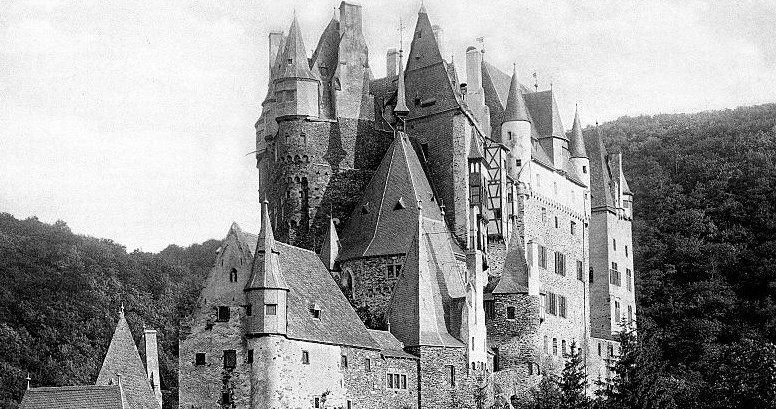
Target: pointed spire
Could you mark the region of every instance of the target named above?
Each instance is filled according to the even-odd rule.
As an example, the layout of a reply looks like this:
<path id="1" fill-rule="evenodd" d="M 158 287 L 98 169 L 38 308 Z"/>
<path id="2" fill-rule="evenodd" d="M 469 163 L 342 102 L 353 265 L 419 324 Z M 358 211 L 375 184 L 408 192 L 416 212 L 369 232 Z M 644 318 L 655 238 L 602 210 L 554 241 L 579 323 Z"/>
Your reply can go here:
<path id="1" fill-rule="evenodd" d="M 299 78 L 317 80 L 310 69 L 305 47 L 295 12 L 294 16 L 282 53 L 282 57 L 280 61 L 280 67 L 277 78 Z"/>
<path id="2" fill-rule="evenodd" d="M 399 61 L 398 80 L 397 101 L 396 105 L 394 109 L 394 114 L 399 117 L 402 122 L 406 116 L 409 112 L 409 109 L 406 104 L 406 90 L 404 77 L 403 50 L 399 50 Z"/>
<path id="3" fill-rule="evenodd" d="M 572 129 L 571 133 L 570 144 L 570 158 L 587 158 L 587 154 L 584 140 L 583 136 L 581 123 L 579 118 L 578 105 L 575 110 L 575 115 Z"/>
<path id="4" fill-rule="evenodd" d="M 330 214 L 329 230 L 325 238 L 321 250 L 320 257 L 326 267 L 332 272 L 335 268 L 335 264 L 339 256 L 340 246 L 339 240 L 333 219 Z"/>
<path id="5" fill-rule="evenodd" d="M 251 276 L 246 285 L 245 290 L 256 289 L 288 289 L 288 288 L 279 266 L 279 253 L 277 250 L 268 210 L 268 203 L 266 200 L 261 204 L 262 214 L 261 221 L 262 223 L 258 238 L 252 269 Z"/>
<path id="6" fill-rule="evenodd" d="M 420 5 L 419 14 L 427 14 L 426 8 L 425 5 L 424 0 L 421 0 Z"/>
<path id="7" fill-rule="evenodd" d="M 513 72 L 511 80 L 509 92 L 502 122 L 503 123 L 511 121 L 530 121 L 528 115 L 524 100 L 519 90 L 520 86 L 515 65 L 513 65 Z"/>

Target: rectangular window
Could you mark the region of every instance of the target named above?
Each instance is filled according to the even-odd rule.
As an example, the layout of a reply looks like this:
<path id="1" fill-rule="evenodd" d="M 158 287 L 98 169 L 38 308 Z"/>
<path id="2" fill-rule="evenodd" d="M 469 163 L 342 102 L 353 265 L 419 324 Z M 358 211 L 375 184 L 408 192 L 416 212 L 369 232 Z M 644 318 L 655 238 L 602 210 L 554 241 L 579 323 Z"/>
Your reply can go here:
<path id="1" fill-rule="evenodd" d="M 548 337 L 546 334 L 544 337 L 544 351 L 548 354 L 550 353 L 549 346 Z"/>
<path id="2" fill-rule="evenodd" d="M 389 373 L 388 375 L 387 373 L 387 388 L 390 389 L 394 389 L 393 379 L 393 375 Z"/>
<path id="3" fill-rule="evenodd" d="M 247 316 L 251 316 L 252 314 L 252 306 L 253 305 L 249 304 L 245 306 Z"/>
<path id="4" fill-rule="evenodd" d="M 236 351 L 234 350 L 224 350 L 223 352 L 223 356 L 224 368 L 228 368 L 227 369 L 236 367 Z"/>
<path id="5" fill-rule="evenodd" d="M 407 379 L 406 375 L 401 375 L 401 389 L 407 389 Z"/>
<path id="6" fill-rule="evenodd" d="M 313 402 L 313 407 L 316 408 L 321 408 L 320 402 L 320 398 L 318 397 L 314 397 Z"/>
<path id="7" fill-rule="evenodd" d="M 203 366 L 206 365 L 206 357 L 205 353 L 196 353 L 195 356 L 195 365 L 199 366 Z"/>
<path id="8" fill-rule="evenodd" d="M 352 409 L 352 402 L 351 400 L 347 400 L 346 403 L 346 409 Z"/>
<path id="9" fill-rule="evenodd" d="M 247 362 L 248 364 L 252 364 L 253 363 L 253 359 L 254 351 L 253 349 L 249 349 L 248 352 L 247 358 Z"/>
<path id="10" fill-rule="evenodd" d="M 269 316 L 270 315 L 277 315 L 277 304 L 265 304 L 265 314 Z"/>
<path id="11" fill-rule="evenodd" d="M 546 314 L 547 303 L 546 301 L 547 295 L 541 292 L 540 297 L 540 319 L 542 322 L 545 318 Z"/>
<path id="12" fill-rule="evenodd" d="M 341 355 L 341 368 L 345 369 L 348 368 L 348 360 L 346 355 Z"/>
<path id="13" fill-rule="evenodd" d="M 564 254 L 560 252 L 555 252 L 555 273 L 560 275 L 564 275 L 564 277 L 566 273 L 565 266 L 565 254 Z"/>
<path id="14" fill-rule="evenodd" d="M 553 338 L 553 355 L 558 355 L 558 345 L 557 338 Z"/>
<path id="15" fill-rule="evenodd" d="M 302 351 L 302 363 L 304 364 L 308 364 L 310 363 L 309 358 L 309 352 L 307 351 Z"/>
<path id="16" fill-rule="evenodd" d="M 632 272 L 630 269 L 626 269 L 626 281 L 627 289 L 628 291 L 632 291 Z"/>
<path id="17" fill-rule="evenodd" d="M 386 263 L 386 278 L 390 279 L 394 279 L 399 277 L 400 270 L 402 265 L 399 257 L 393 257 Z"/>
<path id="18" fill-rule="evenodd" d="M 554 218 L 555 224 L 555 228 L 559 228 L 559 219 L 556 215 Z"/>
<path id="19" fill-rule="evenodd" d="M 225 322 L 229 321 L 230 317 L 230 310 L 228 306 L 219 306 L 217 310 L 217 321 L 220 322 Z"/>
<path id="20" fill-rule="evenodd" d="M 515 308 L 513 307 L 507 307 L 507 319 L 515 319 Z"/>
<path id="21" fill-rule="evenodd" d="M 542 208 L 541 211 L 542 222 L 545 223 L 547 222 L 547 212 L 546 208 Z"/>
<path id="22" fill-rule="evenodd" d="M 370 372 L 371 372 L 371 360 L 370 358 L 366 358 L 365 361 L 365 371 Z"/>
<path id="23" fill-rule="evenodd" d="M 546 247 L 539 245 L 539 266 L 546 269 L 547 267 L 547 251 Z"/>
<path id="24" fill-rule="evenodd" d="M 400 374 L 395 374 L 393 375 L 394 379 L 394 386 L 396 389 L 400 389 Z"/>
<path id="25" fill-rule="evenodd" d="M 614 269 L 610 269 L 610 284 L 618 286 L 621 286 L 621 278 L 620 273 L 618 270 Z M 616 267 L 616 263 L 613 263 L 613 266 Z"/>
<path id="26" fill-rule="evenodd" d="M 559 302 L 558 304 L 559 310 L 559 314 L 558 315 L 563 318 L 567 318 L 567 308 L 566 297 L 564 296 L 558 295 Z"/>
<path id="27" fill-rule="evenodd" d="M 617 249 L 617 244 L 616 239 L 613 239 L 613 250 L 616 251 Z"/>
<path id="28" fill-rule="evenodd" d="M 561 345 L 562 345 L 561 348 L 562 355 L 565 356 L 567 355 L 567 345 L 565 340 L 562 340 Z"/>
<path id="29" fill-rule="evenodd" d="M 627 309 L 628 311 L 628 324 L 632 324 L 633 320 L 633 311 L 632 306 L 628 305 Z"/>
<path id="30" fill-rule="evenodd" d="M 549 292 L 546 294 L 547 300 L 546 306 L 547 304 L 546 312 L 549 314 L 553 315 L 557 315 L 557 300 L 558 296 L 555 293 Z"/>
<path id="31" fill-rule="evenodd" d="M 579 260 L 578 259 L 576 263 L 577 267 L 577 277 L 579 281 L 583 281 L 584 279 L 583 262 Z"/>
<path id="32" fill-rule="evenodd" d="M 529 375 L 533 375 L 533 364 L 531 363 L 527 363 L 528 376 Z"/>
<path id="33" fill-rule="evenodd" d="M 594 270 L 591 266 L 589 269 L 589 283 L 592 284 L 594 283 Z"/>
<path id="34" fill-rule="evenodd" d="M 492 300 L 486 300 L 484 302 L 485 318 L 489 320 L 494 318 L 495 316 L 495 302 Z"/>
<path id="35" fill-rule="evenodd" d="M 627 244 L 625 247 L 625 253 L 626 259 L 629 255 L 629 252 Z"/>
<path id="36" fill-rule="evenodd" d="M 576 233 L 576 223 L 573 221 L 571 221 L 570 224 L 570 231 L 571 235 L 575 235 Z"/>
<path id="37" fill-rule="evenodd" d="M 454 386 L 456 385 L 455 372 L 455 367 L 452 365 L 447 365 L 448 369 L 448 376 L 449 384 L 450 386 Z"/>
<path id="38" fill-rule="evenodd" d="M 223 405 L 227 405 L 231 404 L 231 396 L 229 392 L 222 392 L 221 397 L 221 404 Z"/>
<path id="39" fill-rule="evenodd" d="M 615 311 L 614 312 L 614 316 L 617 324 L 618 323 L 620 322 L 620 303 L 619 301 L 615 301 L 614 304 Z"/>

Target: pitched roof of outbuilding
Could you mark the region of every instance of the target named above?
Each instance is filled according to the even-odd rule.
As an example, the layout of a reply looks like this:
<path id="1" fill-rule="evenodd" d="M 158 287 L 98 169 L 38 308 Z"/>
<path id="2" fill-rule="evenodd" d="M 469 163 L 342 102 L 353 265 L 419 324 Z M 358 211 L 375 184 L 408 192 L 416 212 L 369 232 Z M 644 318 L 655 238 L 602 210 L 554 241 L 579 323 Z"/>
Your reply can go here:
<path id="1" fill-rule="evenodd" d="M 361 199 L 355 208 L 343 232 L 341 241 L 342 247 L 340 261 L 355 258 L 406 253 L 416 229 L 418 212 L 417 203 L 422 200 L 422 212 L 424 217 L 434 220 L 442 220 L 441 211 L 433 196 L 433 192 L 419 159 L 406 134 L 399 133 L 391 144 L 371 181 L 367 186 Z"/>
<path id="2" fill-rule="evenodd" d="M 368 332 L 375 342 L 380 346 L 382 354 L 386 356 L 414 359 L 418 359 L 419 358 L 404 351 L 404 345 L 392 334 L 388 331 L 376 330 L 368 329 Z"/>
<path id="3" fill-rule="evenodd" d="M 122 308 L 115 331 L 97 379 L 96 385 L 109 385 L 118 383 L 118 373 L 121 377 L 121 383 L 126 401 L 132 409 L 145 409 L 158 408 L 158 404 L 147 377 L 146 372 L 134 341 Z"/>
<path id="4" fill-rule="evenodd" d="M 27 390 L 19 407 L 21 409 L 82 409 L 86 408 L 93 409 L 129 409 L 133 407 L 123 405 L 122 389 L 117 385 L 90 385 L 84 386 L 45 387 L 33 388 Z"/>
<path id="5" fill-rule="evenodd" d="M 435 238 L 440 235 L 431 230 L 437 222 L 422 218 L 422 222 L 416 222 L 416 233 L 397 282 L 389 306 L 389 314 L 392 334 L 407 346 L 430 346 L 463 347 L 463 343 L 451 335 L 447 328 L 455 331 L 456 322 L 446 320 L 446 316 L 452 317 L 456 315 L 456 307 L 460 306 L 459 300 L 465 299 L 465 272 L 461 270 L 456 261 L 450 244 Z"/>
<path id="6" fill-rule="evenodd" d="M 275 245 L 279 253 L 279 264 L 289 289 L 287 297 L 287 338 L 339 345 L 346 345 L 374 349 L 381 349 L 372 338 L 349 302 L 345 297 L 329 272 L 314 252 L 278 242 Z M 321 309 L 320 319 L 314 318 L 309 310 L 314 305 Z"/>

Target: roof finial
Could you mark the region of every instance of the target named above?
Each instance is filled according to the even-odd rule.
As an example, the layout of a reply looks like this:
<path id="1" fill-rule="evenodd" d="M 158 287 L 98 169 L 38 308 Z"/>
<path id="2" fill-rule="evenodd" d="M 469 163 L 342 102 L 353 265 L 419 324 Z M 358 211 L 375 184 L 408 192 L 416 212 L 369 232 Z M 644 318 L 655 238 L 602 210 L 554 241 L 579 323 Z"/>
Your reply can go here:
<path id="1" fill-rule="evenodd" d="M 538 79 L 537 72 L 533 72 L 533 74 L 532 75 L 535 81 L 535 82 L 534 86 L 536 91 L 538 92 Z"/>
<path id="2" fill-rule="evenodd" d="M 440 207 L 439 205 L 441 215 L 444 219 L 445 215 L 445 208 L 446 210 L 443 199 L 440 199 Z"/>
<path id="3" fill-rule="evenodd" d="M 123 300 L 122 300 L 120 304 L 120 315 L 124 317 L 125 311 Z"/>
<path id="4" fill-rule="evenodd" d="M 29 372 L 28 370 L 27 377 L 25 379 L 27 383 L 26 389 L 29 390 L 30 388 L 31 377 Z"/>

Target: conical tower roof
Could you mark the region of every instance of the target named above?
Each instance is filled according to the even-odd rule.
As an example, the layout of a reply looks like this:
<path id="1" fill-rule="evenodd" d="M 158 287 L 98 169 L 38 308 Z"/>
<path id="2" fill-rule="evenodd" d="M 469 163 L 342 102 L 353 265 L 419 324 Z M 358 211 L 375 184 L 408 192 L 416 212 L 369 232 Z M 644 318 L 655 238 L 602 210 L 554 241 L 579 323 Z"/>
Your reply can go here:
<path id="1" fill-rule="evenodd" d="M 324 264 L 330 271 L 335 269 L 335 263 L 339 257 L 340 247 L 339 240 L 333 218 L 330 215 L 330 221 L 328 231 L 321 248 L 320 257 Z"/>
<path id="2" fill-rule="evenodd" d="M 277 77 L 278 79 L 285 78 L 299 78 L 304 79 L 317 80 L 310 69 L 309 62 L 306 54 L 306 50 L 296 15 L 294 16 L 283 50 Z"/>
<path id="3" fill-rule="evenodd" d="M 158 409 L 159 404 L 150 385 L 140 356 L 124 314 L 124 310 L 122 305 L 117 325 L 97 379 L 96 385 L 104 385 L 117 384 L 119 374 L 121 378 L 121 385 L 127 402 L 130 408 Z"/>
<path id="4" fill-rule="evenodd" d="M 512 121 L 530 121 L 528 112 L 520 90 L 520 83 L 519 83 L 515 67 L 514 66 L 506 106 L 504 111 L 502 123 Z"/>
<path id="5" fill-rule="evenodd" d="M 524 253 L 525 249 L 519 234 L 519 230 L 515 228 L 512 233 L 509 244 L 501 276 L 498 283 L 493 290 L 493 294 L 506 294 L 527 293 L 529 285 L 529 273 L 528 266 Z"/>
<path id="6" fill-rule="evenodd" d="M 582 127 L 580 122 L 578 108 L 575 111 L 574 121 L 571 133 L 570 144 L 570 158 L 587 158 L 587 151 L 586 151 L 584 139 L 582 131 Z"/>
<path id="7" fill-rule="evenodd" d="M 245 290 L 258 289 L 282 289 L 289 290 L 280 268 L 277 250 L 268 210 L 268 202 L 264 201 L 261 206 L 262 212 L 260 233 L 259 234 L 250 277 L 246 285 Z"/>

